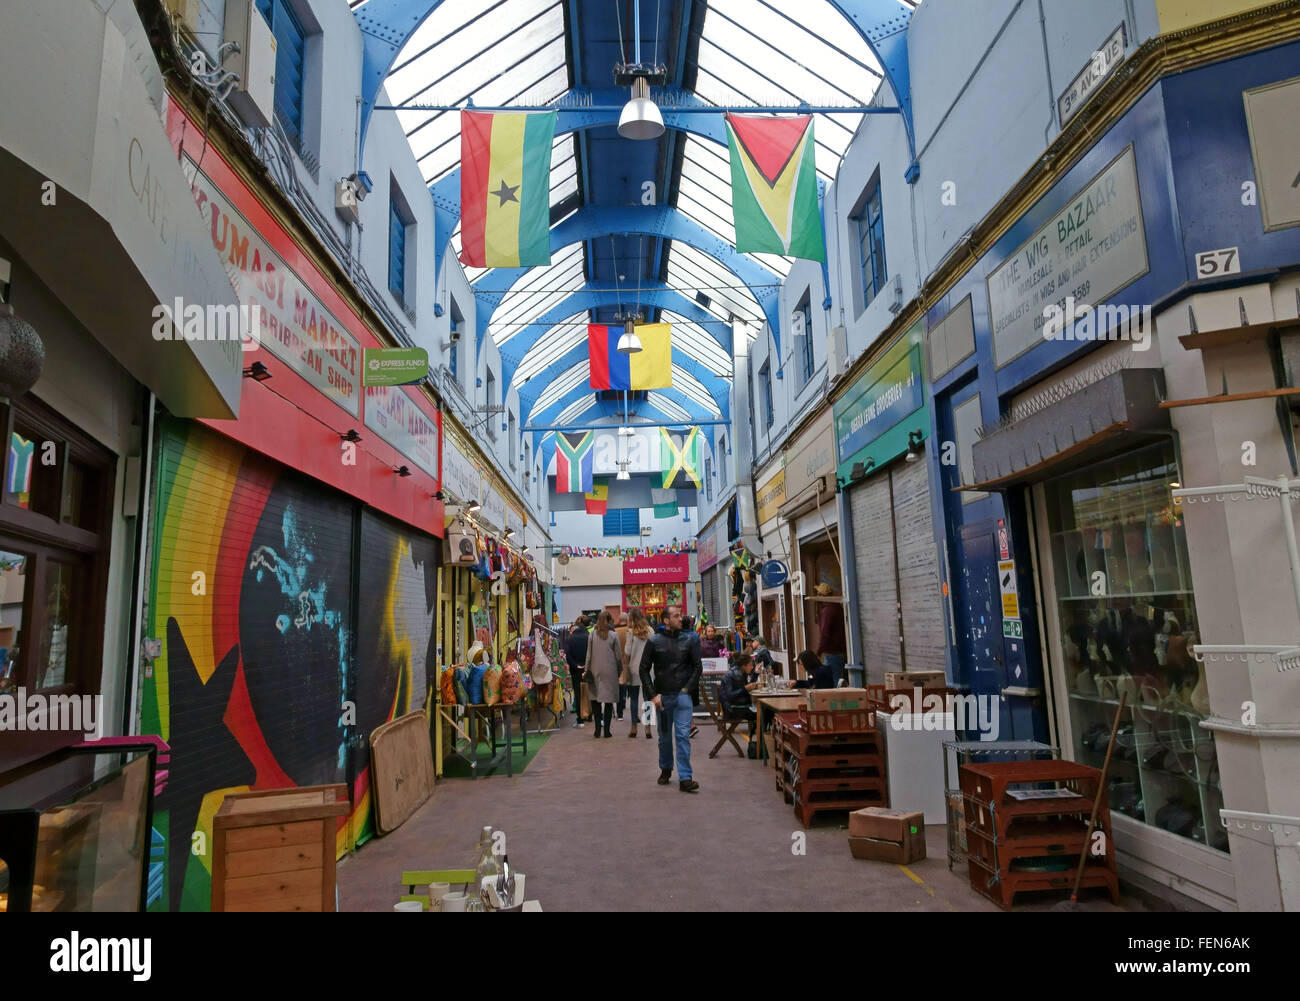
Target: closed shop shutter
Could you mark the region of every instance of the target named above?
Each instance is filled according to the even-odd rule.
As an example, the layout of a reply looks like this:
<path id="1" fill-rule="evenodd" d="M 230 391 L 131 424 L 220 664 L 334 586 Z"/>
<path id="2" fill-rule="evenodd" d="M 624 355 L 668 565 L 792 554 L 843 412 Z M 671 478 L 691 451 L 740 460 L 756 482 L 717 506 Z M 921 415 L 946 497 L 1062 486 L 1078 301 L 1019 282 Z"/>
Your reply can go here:
<path id="1" fill-rule="evenodd" d="M 901 670 L 897 608 L 897 588 L 888 473 L 852 489 L 850 496 L 858 586 L 857 602 L 860 621 L 864 663 L 869 683 L 882 683 L 884 672 Z"/>
<path id="2" fill-rule="evenodd" d="M 439 540 L 370 511 L 363 511 L 361 518 L 358 617 L 355 666 L 357 717 L 360 733 L 366 735 L 385 722 L 423 707 L 436 670 L 433 629 Z M 360 743 L 354 770 L 359 774 L 368 762 L 368 742 Z"/>
<path id="3" fill-rule="evenodd" d="M 946 637 L 939 580 L 938 555 L 932 524 L 928 469 L 924 462 L 895 464 L 892 468 L 895 516 L 894 521 L 898 536 L 897 550 L 905 651 L 908 670 L 943 670 L 945 665 Z"/>
<path id="4" fill-rule="evenodd" d="M 717 594 L 717 578 L 713 568 L 709 568 L 701 574 L 703 611 L 707 614 L 708 620 L 716 625 L 720 621 L 718 609 Z"/>
<path id="5" fill-rule="evenodd" d="M 164 424 L 160 436 L 147 634 L 162 639 L 162 653 L 143 682 L 143 732 L 161 734 L 172 746 L 171 778 L 157 805 L 168 852 L 165 908 L 207 909 L 211 883 L 205 867 L 191 864 L 190 843 L 206 796 L 219 790 L 254 784 L 272 788 L 342 782 L 348 777 L 346 753 L 353 731 L 340 725 L 341 707 L 352 664 L 353 596 L 352 537 L 356 505 L 198 425 L 177 421 Z"/>

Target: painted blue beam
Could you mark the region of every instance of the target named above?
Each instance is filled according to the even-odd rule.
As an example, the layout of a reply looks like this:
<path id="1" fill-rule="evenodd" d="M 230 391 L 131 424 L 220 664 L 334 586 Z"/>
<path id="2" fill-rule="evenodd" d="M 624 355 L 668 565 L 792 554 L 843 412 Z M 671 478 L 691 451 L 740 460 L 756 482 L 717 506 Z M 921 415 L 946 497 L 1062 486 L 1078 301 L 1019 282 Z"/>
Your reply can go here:
<path id="1" fill-rule="evenodd" d="M 371 0 L 355 10 L 354 15 L 363 35 L 361 147 L 363 151 L 370 118 L 385 80 L 403 46 L 428 16 L 442 4 L 443 0 Z M 910 144 L 914 145 L 906 31 L 912 12 L 911 8 L 896 0 L 829 0 L 863 38 L 876 56 L 899 104 Z M 713 120 L 720 130 L 722 123 L 713 115 L 684 115 L 683 118 Z M 663 109 L 665 125 L 671 128 L 683 126 L 669 123 L 670 109 Z M 619 91 L 616 101 L 620 106 L 627 97 Z"/>
<path id="2" fill-rule="evenodd" d="M 583 396 L 595 393 L 587 381 L 580 383 L 558 402 L 535 414 L 532 409 L 536 401 L 556 379 L 589 358 L 586 343 L 576 346 L 541 372 L 529 379 L 519 390 L 521 420 L 525 422 L 544 419 L 546 414 L 554 408 L 557 414 Z M 719 377 L 681 351 L 674 349 L 672 363 L 697 380 L 708 393 L 724 419 L 730 416 L 730 380 Z M 692 416 L 711 417 L 683 391 L 674 386 L 655 391 L 672 397 Z"/>
<path id="3" fill-rule="evenodd" d="M 519 330 L 501 346 L 503 364 L 504 392 L 508 390 L 513 381 L 514 372 L 545 333 L 553 326 L 580 312 L 610 305 L 622 298 L 629 298 L 626 288 L 615 284 L 590 282 Z M 729 358 L 734 356 L 732 327 L 727 322 L 718 319 L 685 296 L 660 282 L 641 288 L 639 304 L 672 311 L 700 325 L 719 345 Z"/>
<path id="4" fill-rule="evenodd" d="M 568 246 L 597 236 L 622 233 L 650 235 L 681 242 L 716 260 L 751 290 L 771 328 L 779 358 L 781 332 L 778 318 L 779 276 L 755 260 L 737 252 L 732 246 L 669 206 L 586 206 L 551 230 L 551 251 L 553 256 Z M 482 340 L 495 309 L 509 290 L 530 268 L 502 268 L 484 275 L 475 284 L 477 324 L 476 337 L 476 359 L 481 351 Z"/>

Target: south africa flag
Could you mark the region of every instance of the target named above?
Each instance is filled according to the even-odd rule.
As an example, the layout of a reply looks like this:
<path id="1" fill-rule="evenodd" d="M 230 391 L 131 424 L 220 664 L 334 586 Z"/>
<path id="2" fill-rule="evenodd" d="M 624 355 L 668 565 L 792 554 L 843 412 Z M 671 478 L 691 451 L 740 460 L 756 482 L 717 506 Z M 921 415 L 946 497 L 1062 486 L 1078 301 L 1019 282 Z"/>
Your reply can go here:
<path id="1" fill-rule="evenodd" d="M 592 493 L 594 477 L 594 431 L 581 433 L 557 432 L 556 471 L 556 493 Z"/>
<path id="2" fill-rule="evenodd" d="M 732 181 L 732 196 L 736 249 L 741 252 L 768 253 L 819 261 L 826 260 L 825 242 L 818 202 L 813 116 L 761 117 L 726 114 Z"/>
<path id="3" fill-rule="evenodd" d="M 494 113 L 461 111 L 461 165 L 462 263 L 474 267 L 523 267 L 550 264 L 550 168 L 557 113 Z"/>

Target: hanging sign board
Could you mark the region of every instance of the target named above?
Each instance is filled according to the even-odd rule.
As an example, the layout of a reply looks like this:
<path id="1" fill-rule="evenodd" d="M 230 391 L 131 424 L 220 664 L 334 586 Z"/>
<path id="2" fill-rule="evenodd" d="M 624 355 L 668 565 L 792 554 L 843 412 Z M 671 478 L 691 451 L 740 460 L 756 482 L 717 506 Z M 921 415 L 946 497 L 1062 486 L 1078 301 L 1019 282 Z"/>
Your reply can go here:
<path id="1" fill-rule="evenodd" d="M 363 359 L 363 386 L 392 386 L 416 384 L 424 380 L 428 374 L 428 357 L 426 349 L 417 347 L 399 347 L 395 348 L 365 348 Z"/>
<path id="2" fill-rule="evenodd" d="M 789 576 L 788 568 L 785 563 L 779 560 L 770 560 L 763 564 L 761 575 L 763 585 L 765 589 L 775 588 L 786 582 Z"/>

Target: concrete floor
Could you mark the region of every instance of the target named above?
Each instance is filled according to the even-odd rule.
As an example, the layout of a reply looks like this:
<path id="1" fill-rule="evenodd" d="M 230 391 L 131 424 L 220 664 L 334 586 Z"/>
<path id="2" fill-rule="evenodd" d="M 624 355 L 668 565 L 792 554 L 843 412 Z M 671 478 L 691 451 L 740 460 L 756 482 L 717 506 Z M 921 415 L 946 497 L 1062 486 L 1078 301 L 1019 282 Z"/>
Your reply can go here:
<path id="1" fill-rule="evenodd" d="M 676 785 L 658 786 L 657 739 L 627 738 L 628 723 L 614 723 L 612 740 L 593 740 L 591 724 L 575 730 L 568 715 L 523 775 L 439 781 L 433 796 L 397 831 L 368 843 L 338 866 L 340 908 L 346 911 L 389 911 L 403 889 L 397 884 L 401 870 L 473 866 L 482 825 L 505 830 L 511 866 L 527 875 L 527 897 L 539 900 L 545 911 L 998 911 L 994 904 L 971 889 L 965 867 L 947 868 L 945 827 L 927 827 L 927 858 L 907 866 L 856 860 L 848 853 L 846 815 L 819 816 L 805 833 L 775 788 L 772 768 L 738 757 L 728 745 L 712 761 L 706 756 L 717 737 L 705 720 L 693 744 L 692 764 L 701 788 L 697 794 L 681 794 Z M 1016 910 L 1049 910 L 1064 897 L 1024 895 Z M 1088 910 L 1116 910 L 1102 891 L 1085 891 L 1081 906 Z M 793 855 L 794 836 L 806 833 L 806 854 Z M 1143 910 L 1140 902 L 1123 896 L 1120 910 Z"/>

